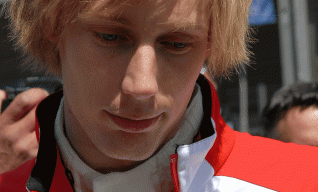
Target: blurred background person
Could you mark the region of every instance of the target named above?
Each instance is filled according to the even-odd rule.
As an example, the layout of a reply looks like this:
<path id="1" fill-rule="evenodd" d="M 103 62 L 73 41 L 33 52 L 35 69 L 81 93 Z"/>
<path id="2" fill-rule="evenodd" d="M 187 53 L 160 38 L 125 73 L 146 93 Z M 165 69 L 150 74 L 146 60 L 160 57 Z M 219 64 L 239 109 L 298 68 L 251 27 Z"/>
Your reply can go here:
<path id="1" fill-rule="evenodd" d="M 264 136 L 286 142 L 292 142 L 303 145 L 307 145 L 318 146 L 318 82 L 314 82 L 310 83 L 298 83 L 283 87 L 275 93 L 264 110 L 262 118 L 264 126 Z"/>

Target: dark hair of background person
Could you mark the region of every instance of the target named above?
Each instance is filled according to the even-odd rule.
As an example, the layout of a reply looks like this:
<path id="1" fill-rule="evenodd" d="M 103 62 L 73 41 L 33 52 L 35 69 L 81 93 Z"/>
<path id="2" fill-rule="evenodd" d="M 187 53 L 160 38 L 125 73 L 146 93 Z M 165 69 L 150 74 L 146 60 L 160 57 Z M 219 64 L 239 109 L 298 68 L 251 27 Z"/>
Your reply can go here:
<path id="1" fill-rule="evenodd" d="M 305 83 L 301 82 L 280 88 L 273 96 L 267 105 L 263 110 L 261 119 L 263 126 L 264 132 L 262 136 L 271 138 L 276 139 L 275 129 L 279 121 L 283 119 L 288 110 L 296 106 L 303 107 L 304 109 L 310 106 L 318 106 L 318 82 Z"/>

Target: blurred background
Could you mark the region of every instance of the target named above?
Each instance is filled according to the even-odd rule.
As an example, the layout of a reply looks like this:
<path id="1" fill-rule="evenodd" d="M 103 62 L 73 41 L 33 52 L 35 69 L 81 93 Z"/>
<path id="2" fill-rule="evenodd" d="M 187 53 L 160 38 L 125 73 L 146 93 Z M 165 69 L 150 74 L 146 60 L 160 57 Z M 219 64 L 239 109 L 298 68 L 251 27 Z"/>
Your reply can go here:
<path id="1" fill-rule="evenodd" d="M 44 74 L 38 73 L 31 73 L 30 71 L 26 71 L 21 67 L 19 65 L 21 62 L 21 55 L 13 50 L 13 42 L 9 41 L 8 36 L 8 31 L 7 27 L 8 21 L 3 17 L 5 16 L 1 16 L 0 19 L 0 74 L 0 89 L 4 89 L 6 86 L 17 87 L 22 80 L 28 77 L 33 76 L 41 76 Z M 0 0 L 0 8 L 2 8 L 3 3 L 8 0 Z"/>
<path id="2" fill-rule="evenodd" d="M 230 80 L 218 80 L 219 87 L 218 92 L 221 104 L 223 117 L 230 126 L 235 129 L 244 132 L 249 132 L 256 135 L 261 135 L 262 129 L 260 120 L 261 112 L 274 93 L 282 86 L 293 84 L 297 82 L 309 82 L 317 80 L 318 45 L 317 41 L 318 33 L 318 19 L 318 1 L 314 0 L 253 0 L 250 16 L 250 26 L 255 32 L 253 36 L 256 38 L 256 42 L 251 44 L 250 50 L 254 53 L 250 66 L 245 68 L 246 73 L 242 72 L 240 75 L 232 75 Z"/>
<path id="3" fill-rule="evenodd" d="M 254 54 L 250 66 L 245 68 L 245 72 L 241 71 L 240 75 L 233 74 L 229 80 L 223 79 L 217 79 L 218 87 L 218 92 L 221 104 L 222 114 L 227 123 L 234 129 L 244 132 L 249 132 L 256 135 L 262 131 L 260 121 L 260 113 L 273 93 L 282 86 L 292 84 L 299 81 L 308 82 L 317 80 L 318 48 L 317 38 L 318 36 L 317 14 L 318 4 L 317 0 L 254 0 L 251 7 L 251 11 L 249 20 L 250 26 L 254 31 L 254 37 L 257 41 L 250 45 L 250 49 Z M 20 81 L 28 77 L 35 76 L 41 76 L 44 74 L 26 71 L 19 66 L 21 62 L 20 53 L 13 51 L 12 43 L 8 39 L 7 21 L 4 17 L 0 17 L 0 90 L 7 86 L 17 87 Z M 0 0 L 0 8 L 3 3 L 8 0 Z"/>

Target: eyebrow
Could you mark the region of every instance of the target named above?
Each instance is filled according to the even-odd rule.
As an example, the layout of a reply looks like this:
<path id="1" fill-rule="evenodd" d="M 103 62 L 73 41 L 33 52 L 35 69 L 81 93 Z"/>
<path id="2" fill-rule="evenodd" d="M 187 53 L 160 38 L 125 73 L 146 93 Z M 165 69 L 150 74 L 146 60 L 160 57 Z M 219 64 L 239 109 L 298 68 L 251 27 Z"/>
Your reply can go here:
<path id="1" fill-rule="evenodd" d="M 104 15 L 95 15 L 95 16 L 87 18 L 81 19 L 82 22 L 90 24 L 91 23 L 93 24 L 102 23 L 101 26 L 104 23 L 109 23 L 114 22 L 119 23 L 123 25 L 131 26 L 132 24 L 132 22 L 128 19 L 124 17 L 120 17 Z"/>
<path id="2" fill-rule="evenodd" d="M 168 20 L 167 22 L 159 23 L 158 24 L 159 27 L 163 28 L 172 29 L 171 31 L 185 30 L 185 31 L 190 30 L 206 30 L 208 29 L 207 25 L 205 25 L 201 23 L 197 23 L 185 20 L 177 20 L 171 21 L 173 20 Z M 118 23 L 127 26 L 132 26 L 133 24 L 134 23 L 127 18 L 119 15 L 96 15 L 96 16 L 86 19 L 82 20 L 84 23 L 96 25 L 103 25 L 103 23 Z"/>
<path id="3" fill-rule="evenodd" d="M 164 28 L 169 28 L 177 30 L 183 29 L 181 30 L 206 30 L 209 28 L 205 25 L 204 25 L 196 23 L 189 21 L 184 20 L 180 20 L 178 21 L 168 21 L 164 23 L 159 23 L 158 25 L 163 27 Z"/>

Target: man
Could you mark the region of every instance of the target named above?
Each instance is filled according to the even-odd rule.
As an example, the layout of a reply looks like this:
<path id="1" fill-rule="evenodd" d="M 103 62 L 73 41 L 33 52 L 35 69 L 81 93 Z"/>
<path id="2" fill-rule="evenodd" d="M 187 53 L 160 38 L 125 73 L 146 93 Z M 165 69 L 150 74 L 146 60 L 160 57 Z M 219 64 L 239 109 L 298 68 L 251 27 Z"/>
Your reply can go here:
<path id="1" fill-rule="evenodd" d="M 292 85 L 286 86 L 278 90 L 274 95 L 271 100 L 266 107 L 263 112 L 263 116 L 264 128 L 265 136 L 271 138 L 280 140 L 284 142 L 292 142 L 303 145 L 307 145 L 318 146 L 318 96 L 318 85 L 316 81 L 311 83 L 297 83 Z"/>
<path id="2" fill-rule="evenodd" d="M 37 158 L 26 163 L 13 171 L 3 174 L 0 186 L 3 191 L 22 191 L 26 184 L 28 191 L 188 191 L 313 191 L 317 189 L 318 165 L 318 148 L 284 144 L 244 133 L 235 132 L 225 124 L 220 114 L 220 109 L 215 88 L 199 73 L 206 60 L 210 70 L 214 76 L 225 74 L 227 70 L 247 60 L 246 41 L 248 9 L 251 0 L 215 0 L 211 1 L 197 0 L 56 0 L 52 1 L 34 0 L 13 0 L 8 13 L 12 22 L 11 27 L 18 44 L 26 53 L 42 63 L 45 68 L 63 77 L 63 91 L 50 96 L 40 103 L 37 109 L 38 136 L 40 140 Z"/>

